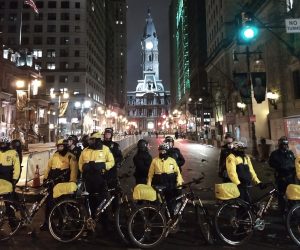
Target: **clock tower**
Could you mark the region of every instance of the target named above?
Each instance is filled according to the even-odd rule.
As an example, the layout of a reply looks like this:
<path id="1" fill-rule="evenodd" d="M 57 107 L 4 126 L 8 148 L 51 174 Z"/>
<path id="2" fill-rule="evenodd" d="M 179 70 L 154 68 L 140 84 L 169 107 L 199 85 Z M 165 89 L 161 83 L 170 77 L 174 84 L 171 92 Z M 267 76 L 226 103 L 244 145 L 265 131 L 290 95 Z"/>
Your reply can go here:
<path id="1" fill-rule="evenodd" d="M 170 129 L 170 126 L 163 123 L 164 117 L 167 117 L 169 113 L 169 107 L 170 91 L 165 90 L 162 82 L 159 78 L 159 64 L 158 57 L 159 53 L 158 46 L 158 39 L 157 34 L 151 14 L 150 9 L 148 9 L 146 23 L 141 41 L 142 55 L 142 65 L 143 78 L 139 80 L 135 91 L 127 91 L 127 101 L 128 117 L 130 126 L 130 130 L 148 131 L 160 131 Z"/>
<path id="2" fill-rule="evenodd" d="M 158 48 L 158 39 L 156 31 L 151 14 L 150 9 L 148 9 L 148 14 L 146 20 L 146 24 L 144 30 L 144 32 L 141 45 L 142 45 L 142 52 L 143 58 L 142 65 L 144 74 L 146 74 L 149 72 L 151 72 L 155 74 L 156 81 L 157 80 L 159 79 L 159 75 Z"/>

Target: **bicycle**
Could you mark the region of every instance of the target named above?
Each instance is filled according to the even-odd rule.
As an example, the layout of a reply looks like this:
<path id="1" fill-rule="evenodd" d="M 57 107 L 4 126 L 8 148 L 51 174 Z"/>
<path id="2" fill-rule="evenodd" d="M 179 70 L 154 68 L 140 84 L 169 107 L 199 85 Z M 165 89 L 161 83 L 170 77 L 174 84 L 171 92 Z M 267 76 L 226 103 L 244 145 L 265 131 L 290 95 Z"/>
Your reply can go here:
<path id="1" fill-rule="evenodd" d="M 86 191 L 84 182 L 81 182 L 75 197 L 67 198 L 57 203 L 50 212 L 49 221 L 49 230 L 54 239 L 64 243 L 69 243 L 74 241 L 80 237 L 85 230 L 95 232 L 96 226 L 100 219 L 100 215 L 109 207 L 114 199 L 119 199 L 119 205 L 115 213 L 115 222 L 118 234 L 124 243 L 128 244 L 127 235 L 127 219 L 126 219 L 131 212 L 133 205 L 128 199 L 127 195 L 123 191 L 119 184 L 117 188 L 109 189 L 109 198 L 104 199 L 97 208 L 94 218 L 92 217 L 89 198 L 90 194 Z"/>
<path id="2" fill-rule="evenodd" d="M 6 193 L 0 195 L 0 241 L 8 240 L 14 235 L 15 235 L 22 226 L 28 226 L 32 224 L 33 219 L 36 214 L 40 209 L 45 202 L 48 197 L 51 193 L 52 188 L 57 181 L 64 179 L 65 174 L 63 174 L 57 178 L 52 180 L 48 180 L 42 185 L 42 189 L 39 193 L 39 200 L 32 204 L 29 210 L 26 206 L 26 200 L 24 195 L 24 191 L 28 188 L 26 187 L 18 187 L 22 189 L 21 202 L 17 197 L 15 193 Z"/>
<path id="3" fill-rule="evenodd" d="M 278 195 L 278 191 L 273 183 L 266 183 L 266 188 L 271 186 L 271 190 L 264 194 L 254 201 L 249 203 L 238 198 L 229 200 L 222 203 L 220 207 L 217 210 L 215 217 L 215 224 L 216 232 L 220 239 L 226 243 L 234 246 L 243 244 L 251 238 L 255 230 L 262 231 L 265 229 L 266 221 L 265 223 L 264 217 L 271 205 L 272 200 Z M 268 197 L 269 197 L 265 206 L 261 201 L 263 200 Z"/>
<path id="4" fill-rule="evenodd" d="M 299 246 L 300 246 L 300 204 L 298 203 L 294 205 L 288 211 L 286 218 L 286 227 L 289 234 L 293 241 Z M 298 202 L 297 200 L 296 202 Z"/>
<path id="5" fill-rule="evenodd" d="M 195 209 L 196 219 L 197 222 L 200 226 L 200 230 L 203 237 L 207 243 L 211 244 L 215 243 L 212 236 L 212 222 L 209 217 L 207 209 L 203 205 L 201 199 L 195 195 L 191 187 L 192 184 L 199 184 L 204 177 L 203 176 L 181 186 L 182 189 L 188 188 L 187 192 L 176 197 L 174 200 L 177 204 L 174 210 L 174 215 L 171 215 L 171 212 L 168 207 L 164 195 L 165 187 L 156 186 L 152 187 L 158 192 L 158 198 L 162 200 L 158 205 L 154 205 L 147 203 L 137 208 L 131 215 L 128 222 L 128 231 L 130 239 L 135 246 L 142 248 L 151 248 L 158 245 L 167 237 L 169 233 L 173 231 L 180 222 L 182 214 L 188 203 L 192 203 Z"/>

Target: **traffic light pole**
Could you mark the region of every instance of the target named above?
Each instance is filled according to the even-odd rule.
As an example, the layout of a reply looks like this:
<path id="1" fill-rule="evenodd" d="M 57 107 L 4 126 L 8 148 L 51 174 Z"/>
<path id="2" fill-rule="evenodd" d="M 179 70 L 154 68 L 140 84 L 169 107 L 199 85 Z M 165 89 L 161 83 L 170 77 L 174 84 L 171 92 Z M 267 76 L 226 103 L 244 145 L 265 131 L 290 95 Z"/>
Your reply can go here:
<path id="1" fill-rule="evenodd" d="M 247 64 L 248 83 L 250 86 L 250 103 L 246 106 L 248 106 L 248 116 L 249 122 L 248 120 L 249 129 L 249 133 L 250 137 L 252 140 L 252 154 L 255 159 L 258 155 L 257 142 L 256 134 L 255 123 L 253 120 L 251 122 L 251 118 L 253 115 L 253 111 L 252 92 L 252 79 L 250 65 L 250 57 L 253 52 L 250 52 L 249 47 L 250 46 L 246 46 L 246 53 L 245 51 Z"/>

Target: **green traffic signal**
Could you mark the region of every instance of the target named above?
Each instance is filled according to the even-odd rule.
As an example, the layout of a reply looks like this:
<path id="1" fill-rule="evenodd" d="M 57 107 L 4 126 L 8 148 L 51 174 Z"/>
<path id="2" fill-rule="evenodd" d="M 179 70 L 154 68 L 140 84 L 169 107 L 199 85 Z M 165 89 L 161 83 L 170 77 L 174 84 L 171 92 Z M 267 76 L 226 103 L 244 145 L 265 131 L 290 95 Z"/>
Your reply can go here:
<path id="1" fill-rule="evenodd" d="M 251 42 L 252 41 L 257 37 L 258 33 L 258 28 L 253 25 L 247 25 L 247 24 L 241 28 L 240 31 L 240 37 L 243 41 L 247 42 Z"/>

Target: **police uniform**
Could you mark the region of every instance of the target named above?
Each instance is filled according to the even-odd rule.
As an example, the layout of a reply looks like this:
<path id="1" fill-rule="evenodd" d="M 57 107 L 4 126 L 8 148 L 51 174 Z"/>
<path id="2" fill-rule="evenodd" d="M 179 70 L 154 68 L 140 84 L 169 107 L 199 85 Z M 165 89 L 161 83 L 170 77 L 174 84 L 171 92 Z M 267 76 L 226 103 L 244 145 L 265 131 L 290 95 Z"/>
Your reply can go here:
<path id="1" fill-rule="evenodd" d="M 289 184 L 294 184 L 295 182 L 296 170 L 295 165 L 295 161 L 296 159 L 292 151 L 288 150 L 286 150 L 276 149 L 276 150 L 272 152 L 269 158 L 269 166 L 275 169 L 275 180 L 279 193 L 278 197 L 278 201 L 279 209 L 280 209 L 283 214 L 286 206 L 286 202 L 284 197 L 285 195 L 286 189 Z"/>
<path id="2" fill-rule="evenodd" d="M 69 151 L 75 156 L 76 156 L 76 160 L 78 161 L 80 157 L 82 150 L 80 147 L 76 146 L 72 149 L 70 147 Z"/>
<path id="3" fill-rule="evenodd" d="M 248 188 L 252 180 L 255 184 L 259 184 L 260 182 L 256 174 L 250 159 L 247 155 L 242 156 L 238 156 L 234 154 L 230 154 L 226 159 L 226 167 L 228 176 L 230 180 L 238 186 L 240 193 L 240 198 L 248 202 L 250 201 L 250 197 L 248 192 Z"/>
<path id="4" fill-rule="evenodd" d="M 63 174 L 67 172 L 66 176 L 62 182 L 64 181 L 77 182 L 78 166 L 76 158 L 72 153 L 68 152 L 63 156 L 59 152 L 55 152 L 51 158 L 48 163 L 48 166 L 45 171 L 44 175 L 44 179 L 54 179 Z"/>
<path id="5" fill-rule="evenodd" d="M 18 153 L 15 150 L 9 149 L 5 151 L 0 151 L 0 179 L 3 179 L 8 181 L 14 184 L 16 183 L 20 176 L 20 171 L 21 169 L 20 164 L 19 157 Z"/>
<path id="6" fill-rule="evenodd" d="M 300 180 L 300 156 L 298 156 L 295 161 L 295 165 L 297 177 L 298 180 Z"/>
<path id="7" fill-rule="evenodd" d="M 90 200 L 91 213 L 94 216 L 97 208 L 103 199 L 107 198 L 107 185 L 104 176 L 104 172 L 110 170 L 115 164 L 114 158 L 109 148 L 101 143 L 98 145 L 94 148 L 89 147 L 83 150 L 79 159 L 79 170 L 83 173 L 83 177 L 87 191 L 91 195 Z M 102 223 L 107 223 L 107 219 L 105 215 L 101 217 Z M 99 138 L 97 133 L 94 138 L 99 140 L 100 143 L 101 139 Z M 96 193 L 98 195 L 92 195 Z M 93 138 L 93 135 L 90 137 Z"/>

